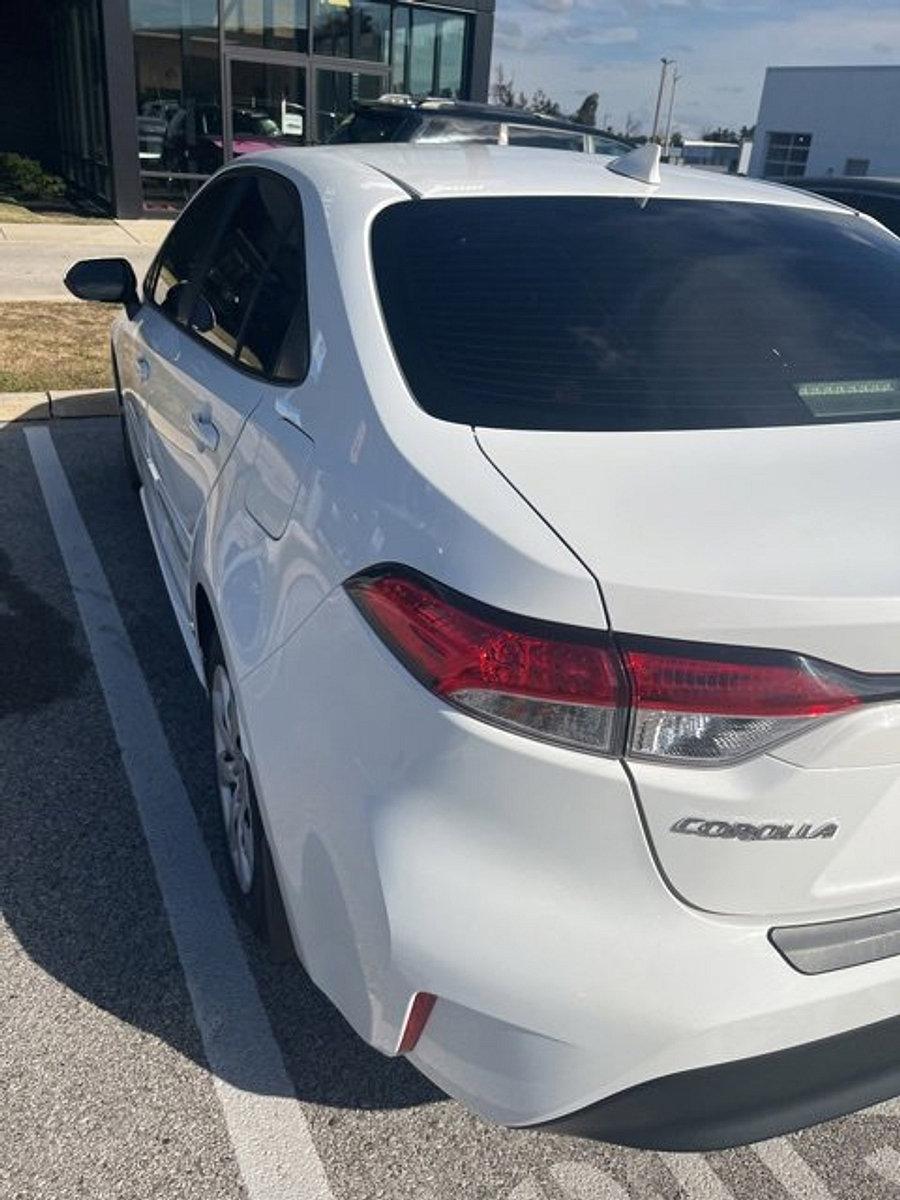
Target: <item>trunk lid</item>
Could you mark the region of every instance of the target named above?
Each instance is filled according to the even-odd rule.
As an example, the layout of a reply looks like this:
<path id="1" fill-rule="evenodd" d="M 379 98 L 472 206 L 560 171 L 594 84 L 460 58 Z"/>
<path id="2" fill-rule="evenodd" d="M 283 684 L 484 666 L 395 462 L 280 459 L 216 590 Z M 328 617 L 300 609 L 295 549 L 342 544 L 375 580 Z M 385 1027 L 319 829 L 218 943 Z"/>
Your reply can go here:
<path id="1" fill-rule="evenodd" d="M 857 670 L 880 673 L 900 672 L 900 421 L 879 421 L 811 426 L 646 432 L 564 432 L 478 429 L 478 441 L 493 464 L 558 533 L 598 580 L 611 626 L 616 632 L 800 652 Z M 636 762 L 631 766 L 639 799 L 661 868 L 679 895 L 702 908 L 728 913 L 798 915 L 881 906 L 900 897 L 900 705 L 881 705 L 836 718 L 758 757 L 731 767 L 687 767 Z M 767 840 L 740 839 L 726 830 L 734 824 L 789 827 L 791 835 Z M 837 827 L 832 835 L 808 836 L 829 824 Z"/>

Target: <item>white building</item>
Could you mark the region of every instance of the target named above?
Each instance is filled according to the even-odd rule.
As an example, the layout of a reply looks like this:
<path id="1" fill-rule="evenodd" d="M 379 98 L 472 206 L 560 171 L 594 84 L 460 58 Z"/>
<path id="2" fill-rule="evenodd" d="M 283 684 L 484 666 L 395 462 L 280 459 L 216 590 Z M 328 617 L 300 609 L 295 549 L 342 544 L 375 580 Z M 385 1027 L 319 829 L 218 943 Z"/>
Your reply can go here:
<path id="1" fill-rule="evenodd" d="M 768 67 L 758 117 L 749 173 L 753 176 L 776 179 L 790 177 L 837 175 L 900 175 L 900 66 L 851 66 L 843 67 Z"/>

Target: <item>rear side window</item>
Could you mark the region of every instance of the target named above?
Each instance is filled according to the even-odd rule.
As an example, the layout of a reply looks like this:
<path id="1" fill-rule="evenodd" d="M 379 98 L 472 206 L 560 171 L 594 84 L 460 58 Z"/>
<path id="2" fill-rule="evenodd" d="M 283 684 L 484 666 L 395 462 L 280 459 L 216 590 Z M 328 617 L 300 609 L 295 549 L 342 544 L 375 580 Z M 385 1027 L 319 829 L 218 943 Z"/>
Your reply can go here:
<path id="1" fill-rule="evenodd" d="M 148 279 L 149 294 L 154 304 L 176 320 L 184 319 L 184 305 L 187 295 L 187 284 L 198 269 L 224 215 L 220 189 L 213 187 L 200 193 L 173 227 L 162 247 L 154 267 Z"/>
<path id="2" fill-rule="evenodd" d="M 234 172 L 208 185 L 177 224 L 162 250 L 151 284 L 151 300 L 213 350 L 253 372 L 279 382 L 299 382 L 306 376 L 309 352 L 306 272 L 302 213 L 299 195 L 291 185 L 268 171 Z"/>
<path id="3" fill-rule="evenodd" d="M 290 190 L 273 177 L 261 174 L 250 176 L 233 184 L 242 188 L 240 197 L 225 224 L 199 288 L 202 306 L 194 311 L 213 316 L 212 328 L 197 330 L 211 345 L 230 356 L 236 355 L 243 364 L 266 374 L 270 373 L 290 316 L 284 313 L 280 296 L 270 287 L 265 287 L 266 295 L 262 296 L 267 273 L 289 230 L 298 220 L 297 207 Z"/>
<path id="4" fill-rule="evenodd" d="M 790 425 L 900 417 L 900 241 L 854 215 L 748 203 L 564 197 L 403 201 L 380 212 L 372 228 L 373 261 L 386 325 L 411 390 L 423 409 L 446 420 L 492 427 L 586 430 L 655 430 Z"/>

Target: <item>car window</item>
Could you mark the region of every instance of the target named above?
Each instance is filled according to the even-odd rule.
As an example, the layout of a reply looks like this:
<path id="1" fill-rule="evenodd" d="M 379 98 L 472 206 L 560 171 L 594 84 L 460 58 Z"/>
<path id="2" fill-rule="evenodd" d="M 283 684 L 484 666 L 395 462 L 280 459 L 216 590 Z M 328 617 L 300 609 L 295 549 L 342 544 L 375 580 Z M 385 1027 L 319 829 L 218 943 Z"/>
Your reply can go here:
<path id="1" fill-rule="evenodd" d="M 429 143 L 460 142 L 472 142 L 496 144 L 499 139 L 501 125 L 499 121 L 478 120 L 462 117 L 445 116 L 427 118 L 413 139 L 417 142 Z"/>
<path id="2" fill-rule="evenodd" d="M 306 329 L 306 289 L 302 221 L 299 199 L 293 187 L 270 172 L 241 173 L 227 182 L 239 192 L 220 231 L 192 303 L 191 331 L 219 353 L 235 359 L 244 367 L 265 376 L 285 380 L 301 378 L 305 371 L 308 336 Z"/>
<path id="3" fill-rule="evenodd" d="M 185 306 L 188 290 L 187 285 L 199 269 L 225 214 L 222 185 L 217 184 L 202 190 L 177 221 L 162 246 L 152 270 L 148 276 L 148 298 L 174 320 L 184 324 L 187 316 Z"/>
<path id="4" fill-rule="evenodd" d="M 891 196 L 883 194 L 861 192 L 855 199 L 857 208 L 873 217 L 894 233 L 900 233 L 900 197 Z"/>
<path id="5" fill-rule="evenodd" d="M 788 425 L 900 417 L 900 240 L 850 213 L 755 203 L 572 197 L 432 199 L 391 205 L 376 217 L 372 231 L 373 264 L 387 329 L 412 393 L 422 407 L 437 417 L 476 426 L 585 430 L 656 430 Z"/>
<path id="6" fill-rule="evenodd" d="M 582 134 L 560 130 L 546 130 L 535 127 L 509 125 L 507 139 L 508 145 L 513 146 L 570 150 L 579 152 L 585 150 L 585 139 Z"/>
<path id="7" fill-rule="evenodd" d="M 389 142 L 393 140 L 403 124 L 408 120 L 408 111 L 397 108 L 397 110 L 361 109 L 346 117 L 328 140 L 331 144 L 366 143 Z"/>

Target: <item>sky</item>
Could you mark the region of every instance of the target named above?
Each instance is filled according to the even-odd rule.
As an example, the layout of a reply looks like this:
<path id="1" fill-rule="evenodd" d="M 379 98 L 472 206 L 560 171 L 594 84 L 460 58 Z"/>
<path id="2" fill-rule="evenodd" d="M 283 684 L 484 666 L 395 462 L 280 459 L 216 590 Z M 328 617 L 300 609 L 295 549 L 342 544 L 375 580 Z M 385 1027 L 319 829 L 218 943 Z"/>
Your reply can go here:
<path id="1" fill-rule="evenodd" d="M 766 66 L 865 64 L 900 64 L 900 3 L 884 0 L 582 0 L 497 0 L 492 71 L 500 64 L 517 88 L 530 94 L 539 87 L 559 102 L 564 112 L 574 111 L 588 92 L 599 92 L 598 123 L 623 130 L 629 113 L 645 133 L 651 132 L 662 55 L 676 60 L 678 73 L 673 125 L 689 138 L 721 125 L 737 128 L 755 123 Z"/>

